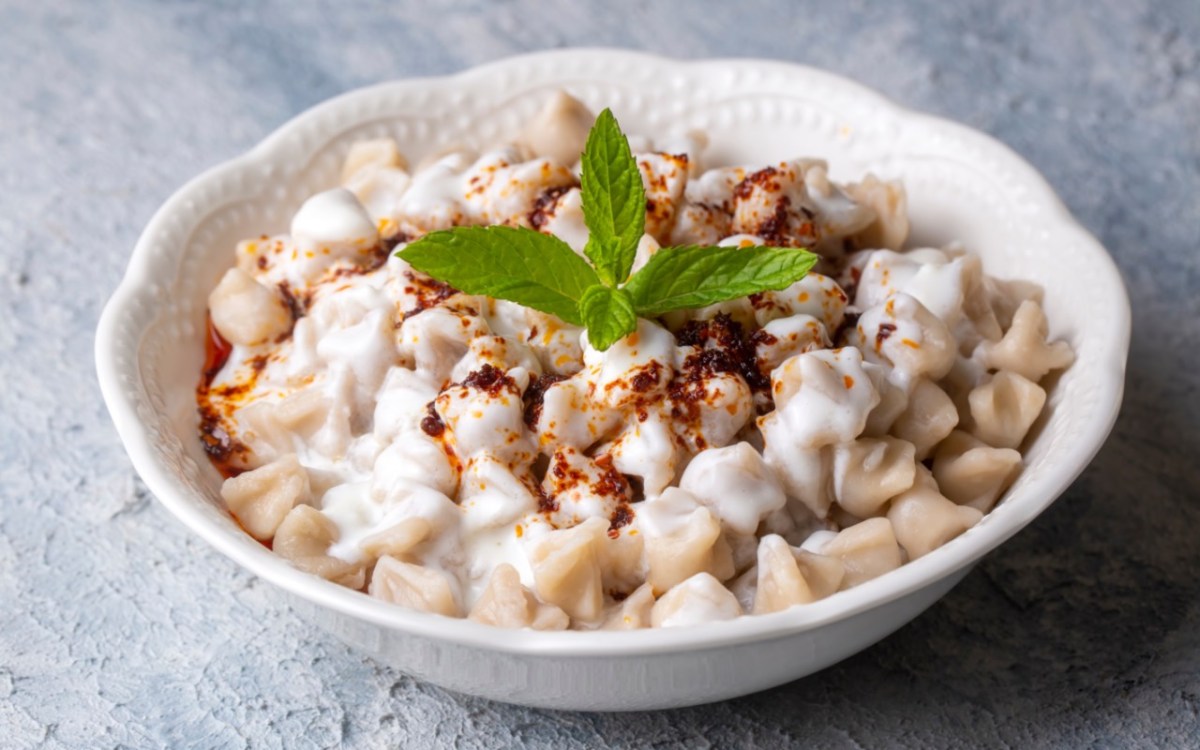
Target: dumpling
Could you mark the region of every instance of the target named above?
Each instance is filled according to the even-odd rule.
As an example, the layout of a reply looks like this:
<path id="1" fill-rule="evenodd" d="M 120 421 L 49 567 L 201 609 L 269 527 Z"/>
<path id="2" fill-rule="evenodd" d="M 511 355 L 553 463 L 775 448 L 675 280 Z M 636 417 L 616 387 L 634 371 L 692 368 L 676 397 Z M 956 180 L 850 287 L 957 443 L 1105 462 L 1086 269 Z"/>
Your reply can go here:
<path id="1" fill-rule="evenodd" d="M 851 588 L 897 568 L 903 563 L 902 551 L 897 541 L 891 522 L 885 516 L 866 520 L 844 529 L 822 547 L 820 554 L 837 558 L 843 563 L 846 572 L 841 583 L 841 589 Z"/>
<path id="2" fill-rule="evenodd" d="M 221 489 L 221 495 L 230 511 L 250 535 L 262 542 L 271 539 L 287 515 L 297 504 L 306 503 L 312 498 L 308 475 L 294 454 L 287 454 L 266 465 L 225 480 Z"/>
<path id="3" fill-rule="evenodd" d="M 286 516 L 276 532 L 272 547 L 275 552 L 303 571 L 317 575 L 353 589 L 361 589 L 365 581 L 364 566 L 358 562 L 351 563 L 329 555 L 329 547 L 338 540 L 339 534 L 337 527 L 331 520 L 313 507 L 306 505 L 297 505 Z"/>
<path id="4" fill-rule="evenodd" d="M 933 464 L 933 476 L 941 492 L 948 498 L 961 505 L 968 505 L 984 513 L 990 511 L 997 499 L 1013 480 L 1021 468 L 1022 456 L 1016 450 L 992 447 L 964 432 L 956 430 L 943 441 L 935 453 Z"/>
<path id="5" fill-rule="evenodd" d="M 443 572 L 430 568 L 401 561 L 389 556 L 384 556 L 376 563 L 367 592 L 373 597 L 419 611 L 434 613 L 450 617 L 460 617 L 460 608 L 456 600 L 450 578 Z"/>
<path id="6" fill-rule="evenodd" d="M 909 382 L 923 376 L 937 381 L 951 370 L 957 356 L 957 342 L 945 323 L 931 312 L 914 297 L 904 293 L 894 293 L 883 302 L 864 311 L 851 338 L 852 343 L 861 348 L 868 360 L 888 364 Z"/>
<path id="7" fill-rule="evenodd" d="M 700 572 L 710 573 L 723 580 L 734 574 L 731 552 L 722 535 L 719 521 L 689 493 L 679 488 L 669 488 L 658 497 L 645 501 L 637 506 L 637 525 L 643 537 L 648 582 L 655 592 L 665 592 L 682 581 Z"/>
<path id="8" fill-rule="evenodd" d="M 363 553 L 373 560 L 385 556 L 400 559 L 432 535 L 433 528 L 430 522 L 424 518 L 415 516 L 403 520 L 393 526 L 368 536 L 361 541 L 359 546 Z"/>
<path id="9" fill-rule="evenodd" d="M 612 630 L 629 630 L 651 627 L 651 613 L 655 600 L 652 586 L 648 583 L 639 587 L 621 601 L 605 621 L 602 628 Z"/>
<path id="10" fill-rule="evenodd" d="M 698 625 L 716 621 L 732 619 L 742 614 L 742 608 L 734 594 L 709 573 L 699 573 L 678 584 L 660 598 L 651 609 L 651 622 L 654 627 L 677 627 Z"/>
<path id="11" fill-rule="evenodd" d="M 218 284 L 209 295 L 208 304 L 213 325 L 224 339 L 233 344 L 244 345 L 253 345 L 270 341 L 285 333 L 291 328 L 293 320 L 290 310 L 278 294 L 259 283 L 247 272 L 238 268 L 233 268 L 226 272 Z"/>
<path id="12" fill-rule="evenodd" d="M 891 437 L 879 439 L 863 438 L 836 446 L 833 450 L 833 480 L 834 496 L 841 507 L 853 515 L 863 518 L 877 515 L 889 499 L 913 487 L 916 465 L 913 444 Z"/>
<path id="13" fill-rule="evenodd" d="M 343 162 L 341 180 L 343 184 L 350 181 L 359 171 L 369 167 L 386 167 L 400 169 L 407 169 L 407 164 L 395 140 L 390 138 L 381 138 L 358 141 L 352 144 Z"/>
<path id="14" fill-rule="evenodd" d="M 776 422 L 764 427 L 763 435 L 765 443 L 763 451 L 764 460 L 780 481 L 788 497 L 798 501 L 818 518 L 825 518 L 834 499 L 832 484 L 832 460 L 833 450 L 831 446 L 814 449 L 788 443 L 788 432 Z"/>
<path id="15" fill-rule="evenodd" d="M 829 595 L 837 590 L 844 574 L 844 565 L 836 558 L 794 549 L 779 535 L 767 535 L 759 542 L 757 557 L 757 580 L 752 614 L 762 614 L 779 611 L 794 605 L 812 602 Z"/>
<path id="16" fill-rule="evenodd" d="M 602 546 L 610 522 L 600 518 L 592 518 L 570 529 L 555 530 L 530 543 L 527 554 L 532 568 L 537 594 L 542 601 L 558 606 L 574 620 L 582 622 L 595 622 L 602 613 L 604 598 L 601 563 Z"/>
<path id="17" fill-rule="evenodd" d="M 771 373 L 772 389 L 776 407 L 775 411 L 759 418 L 758 424 L 769 447 L 773 433 L 782 432 L 777 438 L 794 445 L 813 448 L 852 440 L 864 431 L 870 411 L 880 403 L 880 396 L 863 366 L 862 353 L 853 347 L 823 350 L 800 354 L 788 359 Z"/>
<path id="18" fill-rule="evenodd" d="M 1037 382 L 1050 371 L 1066 368 L 1074 361 L 1074 355 L 1068 343 L 1059 341 L 1052 344 L 1047 342 L 1048 324 L 1040 304 L 1032 300 L 1024 300 L 1016 310 L 1010 327 L 999 342 L 982 342 L 979 348 L 979 358 L 990 369 L 1015 373 L 1031 381 Z"/>
<path id="19" fill-rule="evenodd" d="M 874 210 L 877 218 L 853 236 L 855 246 L 862 248 L 883 248 L 899 251 L 908 237 L 909 229 L 906 190 L 900 181 L 883 181 L 869 173 L 860 183 L 845 185 L 845 191 L 859 204 Z"/>
<path id="20" fill-rule="evenodd" d="M 502 563 L 494 568 L 487 586 L 468 615 L 471 620 L 496 627 L 517 629 L 526 627 L 538 630 L 562 630 L 568 627 L 569 619 L 565 612 L 556 606 L 539 602 L 536 597 L 521 584 L 519 574 L 511 564 Z"/>
<path id="21" fill-rule="evenodd" d="M 535 156 L 546 157 L 560 165 L 570 167 L 579 161 L 589 132 L 595 120 L 595 115 L 579 100 L 563 91 L 555 91 L 536 115 L 526 125 L 517 139 L 517 143 Z"/>
<path id="22" fill-rule="evenodd" d="M 970 411 L 974 424 L 973 433 L 985 443 L 1000 448 L 1017 448 L 1024 439 L 1028 431 L 1041 412 L 1046 400 L 1046 392 L 1037 384 L 1018 374 L 1005 371 L 997 373 L 987 382 L 970 392 L 968 399 Z"/>
<path id="23" fill-rule="evenodd" d="M 785 505 L 786 497 L 776 476 L 756 450 L 743 441 L 733 445 L 703 451 L 693 458 L 679 480 L 679 488 L 690 493 L 708 508 L 725 525 L 739 534 L 753 534 L 763 517 Z"/>
<path id="24" fill-rule="evenodd" d="M 919 558 L 958 536 L 981 520 L 983 514 L 973 507 L 957 504 L 946 498 L 926 482 L 920 482 L 910 490 L 895 498 L 892 502 L 887 515 L 899 543 L 907 553 L 910 560 Z M 920 471 L 927 476 L 928 470 L 920 466 Z"/>
<path id="25" fill-rule="evenodd" d="M 950 434 L 959 421 L 959 414 L 952 399 L 937 384 L 925 379 L 917 380 L 909 399 L 908 407 L 891 426 L 891 434 L 914 445 L 915 460 L 924 460 L 933 448 Z"/>

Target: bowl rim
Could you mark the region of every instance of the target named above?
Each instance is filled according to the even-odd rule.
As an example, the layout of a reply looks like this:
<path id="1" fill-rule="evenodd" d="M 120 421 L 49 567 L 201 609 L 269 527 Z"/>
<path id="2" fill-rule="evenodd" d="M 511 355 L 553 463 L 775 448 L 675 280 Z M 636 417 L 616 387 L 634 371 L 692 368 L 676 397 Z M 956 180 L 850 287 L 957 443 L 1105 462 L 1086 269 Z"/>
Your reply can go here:
<path id="1" fill-rule="evenodd" d="M 177 190 L 154 215 L 138 239 L 124 276 L 101 314 L 95 341 L 96 366 L 103 397 L 134 467 L 152 493 L 183 524 L 241 567 L 301 600 L 401 634 L 504 653 L 538 656 L 597 658 L 712 649 L 791 636 L 854 616 L 912 593 L 969 566 L 1007 540 L 1047 508 L 1081 474 L 1105 442 L 1119 413 L 1131 330 L 1130 302 L 1117 266 L 1098 241 L 1075 220 L 1044 178 L 1019 155 L 992 137 L 964 125 L 904 108 L 871 88 L 829 72 L 794 63 L 748 58 L 673 59 L 640 52 L 601 48 L 580 48 L 529 53 L 502 59 L 445 76 L 407 78 L 356 89 L 319 103 L 286 122 L 246 153 L 206 170 Z M 204 186 L 231 174 L 265 164 L 310 121 L 385 92 L 453 88 L 535 62 L 549 66 L 582 58 L 652 66 L 668 71 L 708 66 L 772 72 L 819 80 L 888 113 L 893 118 L 940 129 L 1003 161 L 1018 177 L 1058 231 L 1069 233 L 1092 253 L 1097 277 L 1106 287 L 1117 321 L 1097 359 L 1106 369 L 1084 438 L 1064 448 L 1055 472 L 1046 474 L 1035 502 L 999 507 L 971 532 L 874 580 L 814 603 L 766 615 L 754 615 L 695 627 L 625 631 L 547 631 L 511 630 L 400 608 L 297 570 L 261 545 L 250 547 L 206 513 L 151 450 L 151 434 L 139 418 L 138 405 L 121 382 L 128 377 L 117 354 L 120 322 L 145 286 L 156 283 L 150 272 L 155 238 Z M 140 386 L 142 376 L 135 352 L 127 352 Z M 136 339 L 138 350 L 153 321 L 145 324 Z M 328 142 L 311 145 L 310 154 L 318 153 Z"/>

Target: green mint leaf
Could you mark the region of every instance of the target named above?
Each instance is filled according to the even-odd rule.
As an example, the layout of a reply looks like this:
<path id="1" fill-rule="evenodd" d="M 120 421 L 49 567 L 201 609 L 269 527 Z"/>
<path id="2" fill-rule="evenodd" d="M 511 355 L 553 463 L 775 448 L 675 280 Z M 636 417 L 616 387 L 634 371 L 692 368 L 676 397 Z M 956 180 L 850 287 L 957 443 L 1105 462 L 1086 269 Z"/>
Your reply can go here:
<path id="1" fill-rule="evenodd" d="M 646 200 L 642 177 L 627 140 L 610 110 L 606 108 L 597 118 L 589 134 L 582 156 L 582 173 L 581 178 L 582 206 L 589 237 L 584 251 L 605 284 L 615 286 L 625 281 L 633 265 L 638 243 L 644 233 Z"/>
<path id="2" fill-rule="evenodd" d="M 583 325 L 578 304 L 586 291 L 600 282 L 596 272 L 563 241 L 553 236 L 526 229 L 503 226 L 460 227 L 431 233 L 405 246 L 397 255 L 416 269 L 469 294 L 500 298 L 555 315 L 566 322 L 576 325 Z"/>
<path id="3" fill-rule="evenodd" d="M 817 255 L 801 249 L 770 247 L 679 246 L 662 248 L 652 256 L 624 287 L 631 295 L 637 314 L 644 317 L 655 317 L 672 310 L 694 308 L 769 290 L 783 289 L 806 275 L 818 259 Z"/>
<path id="4" fill-rule="evenodd" d="M 580 301 L 579 308 L 587 330 L 588 341 L 591 346 L 600 351 L 607 350 L 612 344 L 637 330 L 637 318 L 632 301 L 627 291 L 597 284 L 587 290 Z"/>

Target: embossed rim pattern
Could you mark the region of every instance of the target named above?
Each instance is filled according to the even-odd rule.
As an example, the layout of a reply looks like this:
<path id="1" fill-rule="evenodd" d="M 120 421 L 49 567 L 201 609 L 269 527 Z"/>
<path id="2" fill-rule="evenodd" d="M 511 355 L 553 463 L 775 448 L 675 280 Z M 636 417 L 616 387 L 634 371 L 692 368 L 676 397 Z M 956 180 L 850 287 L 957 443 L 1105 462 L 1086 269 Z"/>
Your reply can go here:
<path id="1" fill-rule="evenodd" d="M 903 109 L 872 90 L 823 71 L 785 63 L 750 60 L 675 61 L 638 53 L 598 49 L 545 52 L 506 59 L 447 77 L 396 81 L 350 92 L 319 105 L 291 120 L 246 154 L 207 171 L 176 192 L 154 216 L 137 243 L 125 276 L 102 314 L 96 340 L 97 369 L 104 398 L 134 466 L 151 491 L 177 518 L 225 555 L 267 581 L 311 603 L 387 629 L 494 651 L 569 657 L 596 657 L 715 649 L 734 644 L 777 638 L 826 625 L 914 592 L 969 566 L 1029 523 L 1068 487 L 1099 450 L 1115 421 L 1121 400 L 1130 332 L 1129 301 L 1115 265 L 1098 242 L 1076 223 L 1041 176 L 1007 147 L 968 127 Z M 875 153 L 872 164 L 886 170 L 893 157 L 945 160 L 989 174 L 990 183 L 962 179 L 1022 226 L 1022 242 L 1013 252 L 1075 275 L 1078 301 L 1089 309 L 1066 334 L 1076 348 L 1078 361 L 1051 392 L 1051 413 L 1037 441 L 1042 450 L 1004 500 L 981 524 L 934 552 L 881 577 L 811 605 L 692 628 L 622 632 L 557 632 L 509 631 L 399 608 L 299 572 L 239 531 L 217 507 L 212 479 L 186 452 L 169 416 L 158 366 L 168 350 L 195 333 L 196 304 L 179 300 L 191 274 L 208 259 L 190 252 L 219 212 L 258 211 L 278 224 L 325 175 L 333 174 L 341 152 L 333 145 L 349 133 L 377 134 L 400 122 L 429 148 L 454 140 L 490 141 L 532 112 L 536 93 L 563 86 L 590 101 L 619 97 L 630 132 L 651 132 L 671 120 L 702 126 L 732 108 L 816 128 L 844 128 L 850 135 L 840 154 Z M 797 100 L 805 115 L 788 108 Z"/>

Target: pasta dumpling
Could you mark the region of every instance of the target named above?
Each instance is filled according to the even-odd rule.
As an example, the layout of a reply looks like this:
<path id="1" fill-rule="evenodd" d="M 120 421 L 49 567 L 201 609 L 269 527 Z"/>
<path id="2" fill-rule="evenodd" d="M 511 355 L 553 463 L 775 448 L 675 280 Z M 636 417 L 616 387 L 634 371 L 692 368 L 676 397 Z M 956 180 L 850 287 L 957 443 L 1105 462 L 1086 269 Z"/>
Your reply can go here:
<path id="1" fill-rule="evenodd" d="M 983 514 L 973 507 L 956 504 L 942 495 L 931 482 L 921 482 L 892 501 L 887 515 L 900 545 L 907 552 L 909 559 L 916 559 L 925 555 L 966 531 L 981 520 Z M 929 471 L 920 466 L 923 475 Z"/>
<path id="2" fill-rule="evenodd" d="M 753 614 L 761 614 L 779 611 L 794 605 L 808 603 L 825 597 L 838 590 L 844 575 L 844 564 L 836 558 L 794 549 L 779 535 L 767 535 L 759 543 L 757 555 L 757 580 L 754 597 Z"/>
<path id="3" fill-rule="evenodd" d="M 982 512 L 988 512 L 1019 471 L 1022 461 L 1020 453 L 1015 450 L 991 447 L 967 433 L 956 430 L 944 440 L 935 453 L 933 463 L 933 476 L 941 492 L 956 503 L 970 506 Z"/>
<path id="4" fill-rule="evenodd" d="M 532 568 L 537 594 L 541 600 L 559 607 L 569 615 L 572 620 L 591 622 L 597 620 L 602 612 L 604 600 L 601 564 L 601 548 L 609 524 L 605 519 L 591 518 L 572 528 L 552 531 L 531 543 L 527 554 Z"/>
<path id="5" fill-rule="evenodd" d="M 1014 313 L 1011 325 L 1000 342 L 982 342 L 979 347 L 979 358 L 990 369 L 1011 372 L 1036 383 L 1050 371 L 1062 369 L 1070 365 L 1075 357 L 1069 345 L 1064 342 L 1047 343 L 1048 323 L 1040 305 L 1032 300 L 1024 300 Z"/>
<path id="6" fill-rule="evenodd" d="M 1041 413 L 1046 400 L 1046 392 L 1035 383 L 1016 373 L 1002 371 L 997 373 L 987 382 L 970 392 L 968 400 L 973 423 L 973 433 L 985 443 L 1000 448 L 1016 448 L 1021 444 L 1033 423 Z"/>
<path id="7" fill-rule="evenodd" d="M 405 562 L 386 555 L 379 559 L 372 573 L 368 591 L 371 596 L 412 609 L 454 617 L 460 616 L 460 610 L 449 578 L 446 574 L 428 567 Z"/>
<path id="8" fill-rule="evenodd" d="M 841 589 L 851 588 L 899 567 L 903 561 L 902 552 L 890 521 L 884 516 L 861 521 L 844 529 L 822 547 L 821 554 L 839 559 L 844 564 L 844 576 L 841 582 Z"/>
<path id="9" fill-rule="evenodd" d="M 312 498 L 308 474 L 300 464 L 295 454 L 289 453 L 268 464 L 225 480 L 221 489 L 221 495 L 230 511 L 253 537 L 263 541 L 271 539 L 289 512 L 298 504 L 307 502 Z"/>
<path id="10" fill-rule="evenodd" d="M 678 584 L 656 601 L 651 610 L 651 623 L 653 627 L 676 627 L 697 625 L 715 621 L 732 619 L 742 614 L 742 608 L 736 597 L 714 577 L 707 573 L 699 573 Z"/>
<path id="11" fill-rule="evenodd" d="M 731 551 L 722 536 L 720 524 L 707 507 L 700 505 L 696 498 L 684 490 L 670 487 L 659 497 L 643 502 L 638 510 L 637 523 L 645 539 L 646 579 L 655 592 L 665 592 L 684 580 L 700 572 L 710 573 L 723 581 L 734 574 Z"/>
<path id="12" fill-rule="evenodd" d="M 553 605 L 540 602 L 533 594 L 522 585 L 518 572 L 511 564 L 503 563 L 494 568 L 486 588 L 477 600 L 468 617 L 476 622 L 510 629 L 531 628 L 535 630 L 563 630 L 569 626 L 569 618 L 563 610 Z"/>
<path id="13" fill-rule="evenodd" d="M 916 467 L 914 449 L 911 443 L 892 437 L 879 439 L 865 438 L 835 446 L 833 461 L 833 484 L 835 500 L 843 509 L 860 518 L 876 515 L 891 498 L 907 490 L 913 485 Z"/>
<path id="14" fill-rule="evenodd" d="M 335 524 L 321 512 L 308 505 L 298 505 L 291 510 L 277 529 L 273 542 L 273 550 L 300 569 L 354 589 L 361 589 L 365 581 L 365 571 L 362 564 L 344 561 L 328 554 L 329 547 L 339 539 L 339 532 Z"/>

